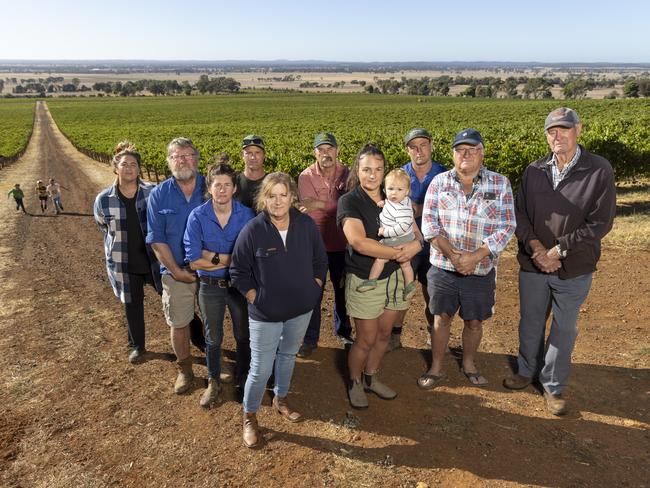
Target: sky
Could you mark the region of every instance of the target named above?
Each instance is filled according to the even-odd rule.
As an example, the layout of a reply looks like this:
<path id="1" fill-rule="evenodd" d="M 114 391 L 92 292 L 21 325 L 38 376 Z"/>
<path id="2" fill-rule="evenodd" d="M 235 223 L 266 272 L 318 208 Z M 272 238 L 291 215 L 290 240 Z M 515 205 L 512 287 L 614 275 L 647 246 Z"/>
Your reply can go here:
<path id="1" fill-rule="evenodd" d="M 642 0 L 595 1 L 571 0 L 546 2 L 508 1 L 377 0 L 281 1 L 266 0 L 223 1 L 115 0 L 100 2 L 92 0 L 0 0 L 0 59 L 78 60 L 127 59 L 167 60 L 262 60 L 393 61 L 501 61 L 650 63 L 650 2 Z"/>

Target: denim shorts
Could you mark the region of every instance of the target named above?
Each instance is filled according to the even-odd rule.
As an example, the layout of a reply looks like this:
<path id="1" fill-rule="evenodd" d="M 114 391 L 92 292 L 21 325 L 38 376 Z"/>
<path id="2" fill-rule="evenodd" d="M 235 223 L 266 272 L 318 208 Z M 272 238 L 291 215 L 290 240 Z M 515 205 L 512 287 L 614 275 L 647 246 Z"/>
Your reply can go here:
<path id="1" fill-rule="evenodd" d="M 493 309 L 495 302 L 496 278 L 496 272 L 494 268 L 485 276 L 472 275 L 466 276 L 456 272 L 444 270 L 432 265 L 427 275 L 428 281 L 428 290 L 430 297 L 429 309 L 432 314 L 437 315 L 445 314 L 451 317 L 459 311 L 460 317 L 464 320 L 488 320 L 493 314 Z"/>

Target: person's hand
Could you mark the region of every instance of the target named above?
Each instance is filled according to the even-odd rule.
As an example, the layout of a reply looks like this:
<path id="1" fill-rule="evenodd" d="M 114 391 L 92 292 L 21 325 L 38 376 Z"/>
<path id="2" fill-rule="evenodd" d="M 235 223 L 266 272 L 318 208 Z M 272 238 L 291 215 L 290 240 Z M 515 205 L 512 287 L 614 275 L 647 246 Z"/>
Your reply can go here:
<path id="1" fill-rule="evenodd" d="M 478 253 L 474 252 L 463 251 L 458 254 L 457 262 L 454 266 L 457 272 L 464 275 L 469 275 L 473 274 L 476 267 L 480 261 L 481 257 Z"/>
<path id="2" fill-rule="evenodd" d="M 385 201 L 383 200 L 381 200 L 377 202 L 377 206 L 381 208 L 383 208 L 385 205 Z"/>
<path id="3" fill-rule="evenodd" d="M 323 281 L 318 278 L 314 278 L 319 287 L 322 287 L 323 285 Z"/>
<path id="4" fill-rule="evenodd" d="M 378 234 L 378 236 L 382 236 L 383 238 L 384 234 L 384 229 L 383 227 L 379 227 Z"/>
<path id="5" fill-rule="evenodd" d="M 546 248 L 541 248 L 536 250 L 532 255 L 532 260 L 536 267 L 545 273 L 552 273 L 558 270 L 561 266 L 561 262 L 559 257 L 549 257 L 549 252 Z"/>
<path id="6" fill-rule="evenodd" d="M 312 198 L 306 198 L 299 201 L 297 208 L 303 213 L 309 213 L 318 210 L 323 210 L 325 207 L 325 202 Z"/>
<path id="7" fill-rule="evenodd" d="M 245 295 L 246 300 L 250 303 L 252 304 L 255 301 L 257 293 L 256 289 L 250 289 Z"/>
<path id="8" fill-rule="evenodd" d="M 418 240 L 414 240 L 410 242 L 401 246 L 394 247 L 398 252 L 394 258 L 397 262 L 402 263 L 410 261 L 412 257 L 416 255 L 422 248 L 422 246 Z"/>
<path id="9" fill-rule="evenodd" d="M 192 283 L 196 281 L 197 277 L 195 273 L 185 268 L 178 268 L 178 270 L 172 272 L 173 277 L 178 281 L 188 283 Z"/>

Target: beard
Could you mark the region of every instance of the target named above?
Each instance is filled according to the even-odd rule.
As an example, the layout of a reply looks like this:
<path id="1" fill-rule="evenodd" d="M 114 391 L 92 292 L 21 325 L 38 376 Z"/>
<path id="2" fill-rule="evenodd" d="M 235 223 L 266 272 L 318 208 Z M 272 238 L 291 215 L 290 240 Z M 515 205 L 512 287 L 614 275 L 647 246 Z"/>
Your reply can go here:
<path id="1" fill-rule="evenodd" d="M 190 168 L 180 168 L 175 170 L 172 170 L 172 174 L 176 180 L 181 181 L 186 181 L 190 180 L 194 178 L 196 173 L 194 169 Z"/>

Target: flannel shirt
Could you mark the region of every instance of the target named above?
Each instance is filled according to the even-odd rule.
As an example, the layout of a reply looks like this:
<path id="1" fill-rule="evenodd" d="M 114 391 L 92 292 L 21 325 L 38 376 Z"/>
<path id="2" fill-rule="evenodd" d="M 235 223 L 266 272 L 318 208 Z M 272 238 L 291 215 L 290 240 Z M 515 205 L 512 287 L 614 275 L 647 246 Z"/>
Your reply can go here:
<path id="1" fill-rule="evenodd" d="M 487 275 L 498 262 L 498 257 L 514 234 L 516 224 L 512 191 L 509 180 L 505 177 L 481 166 L 471 196 L 467 198 L 454 169 L 438 175 L 433 179 L 427 191 L 423 209 L 422 232 L 427 242 L 438 236 L 444 236 L 454 248 L 471 252 L 486 244 L 491 254 L 481 260 L 477 265 L 474 274 L 481 276 Z M 430 255 L 431 264 L 445 270 L 456 271 L 450 260 L 437 250 L 435 246 L 431 246 Z"/>
<path id="2" fill-rule="evenodd" d="M 93 209 L 95 220 L 104 235 L 104 246 L 107 274 L 115 295 L 124 303 L 131 303 L 131 296 L 127 266 L 128 253 L 127 244 L 126 210 L 117 193 L 117 183 L 97 194 Z M 143 235 L 147 235 L 147 201 L 150 193 L 155 186 L 140 180 L 136 201 L 136 206 Z M 160 292 L 162 288 L 160 277 L 160 266 L 151 248 L 148 244 L 146 247 L 151 267 L 155 287 Z"/>

